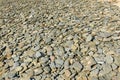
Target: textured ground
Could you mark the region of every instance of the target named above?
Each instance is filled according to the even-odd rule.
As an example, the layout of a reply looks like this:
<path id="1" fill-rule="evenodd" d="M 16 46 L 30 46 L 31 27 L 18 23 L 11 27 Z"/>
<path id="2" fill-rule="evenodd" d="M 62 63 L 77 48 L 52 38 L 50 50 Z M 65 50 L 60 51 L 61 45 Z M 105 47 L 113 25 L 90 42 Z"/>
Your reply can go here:
<path id="1" fill-rule="evenodd" d="M 119 80 L 120 78 L 120 8 L 107 2 L 104 3 L 98 2 L 95 0 L 1 0 L 0 3 L 0 80 Z"/>

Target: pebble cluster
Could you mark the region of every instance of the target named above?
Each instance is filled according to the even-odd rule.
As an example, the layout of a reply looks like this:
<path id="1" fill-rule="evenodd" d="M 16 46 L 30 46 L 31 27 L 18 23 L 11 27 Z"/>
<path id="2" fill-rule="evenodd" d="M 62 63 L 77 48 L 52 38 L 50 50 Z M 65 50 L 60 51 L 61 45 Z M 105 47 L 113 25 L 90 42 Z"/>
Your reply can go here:
<path id="1" fill-rule="evenodd" d="M 120 8 L 114 6 L 109 3 L 104 3 L 96 2 L 96 0 L 18 0 L 20 1 L 14 0 L 9 0 L 5 2 L 4 1 L 0 5 L 0 80 L 119 80 L 120 78 Z"/>

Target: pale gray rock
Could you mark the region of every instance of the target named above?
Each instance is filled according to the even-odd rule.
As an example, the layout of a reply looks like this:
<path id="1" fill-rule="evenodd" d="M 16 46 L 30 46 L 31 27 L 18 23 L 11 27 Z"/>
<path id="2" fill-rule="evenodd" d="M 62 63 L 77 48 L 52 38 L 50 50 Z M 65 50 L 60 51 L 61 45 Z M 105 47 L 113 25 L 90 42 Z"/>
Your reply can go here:
<path id="1" fill-rule="evenodd" d="M 79 62 L 75 62 L 72 66 L 75 70 L 79 72 L 80 71 L 81 71 L 83 67 Z"/>

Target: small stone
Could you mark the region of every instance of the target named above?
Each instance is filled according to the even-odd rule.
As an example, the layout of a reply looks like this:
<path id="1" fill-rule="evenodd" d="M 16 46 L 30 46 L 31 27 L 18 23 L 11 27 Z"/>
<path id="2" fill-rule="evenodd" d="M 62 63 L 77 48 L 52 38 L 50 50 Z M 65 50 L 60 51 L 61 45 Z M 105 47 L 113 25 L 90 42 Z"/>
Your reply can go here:
<path id="1" fill-rule="evenodd" d="M 97 50 L 98 48 L 98 53 L 102 54 L 103 52 L 103 50 L 102 49 L 98 47 Z"/>
<path id="2" fill-rule="evenodd" d="M 71 64 L 72 64 L 76 61 L 74 59 L 70 59 L 69 62 Z"/>
<path id="3" fill-rule="evenodd" d="M 19 62 L 14 62 L 13 66 L 10 68 L 10 71 L 13 70 L 18 66 L 19 66 Z"/>
<path id="4" fill-rule="evenodd" d="M 14 61 L 18 61 L 19 60 L 19 56 L 15 56 L 17 57 L 14 57 Z"/>
<path id="5" fill-rule="evenodd" d="M 78 76 L 77 75 L 76 80 L 88 80 L 86 76 Z"/>
<path id="6" fill-rule="evenodd" d="M 65 75 L 68 77 L 70 77 L 71 73 L 69 70 L 65 70 Z"/>
<path id="7" fill-rule="evenodd" d="M 52 62 L 48 65 L 50 65 L 50 67 L 52 70 L 56 68 L 55 64 L 56 63 Z"/>
<path id="8" fill-rule="evenodd" d="M 26 57 L 27 56 L 34 57 L 32 56 L 36 53 L 32 50 L 27 50 L 29 51 L 25 51 L 22 56 Z"/>
<path id="9" fill-rule="evenodd" d="M 15 68 L 16 73 L 17 72 L 22 70 L 24 68 L 20 66 L 19 66 Z"/>
<path id="10" fill-rule="evenodd" d="M 110 72 L 111 70 L 112 72 L 112 69 L 110 65 L 108 64 L 104 64 L 102 65 L 103 69 L 103 70 L 105 74 Z"/>
<path id="11" fill-rule="evenodd" d="M 93 56 L 94 52 L 92 51 L 91 50 L 88 54 L 91 56 Z"/>
<path id="12" fill-rule="evenodd" d="M 34 76 L 35 80 L 41 80 L 42 77 L 38 75 L 39 76 Z"/>
<path id="13" fill-rule="evenodd" d="M 120 54 L 120 49 L 116 49 L 116 52 L 119 56 Z"/>
<path id="14" fill-rule="evenodd" d="M 0 62 L 0 67 L 2 67 L 4 63 L 2 62 Z"/>
<path id="15" fill-rule="evenodd" d="M 67 60 L 69 59 L 65 60 L 64 64 L 64 68 L 67 69 L 69 68 L 69 60 Z"/>
<path id="16" fill-rule="evenodd" d="M 44 72 L 47 73 L 49 73 L 51 71 L 50 66 L 49 68 L 48 66 L 44 68 Z"/>
<path id="17" fill-rule="evenodd" d="M 77 47 L 76 45 L 72 45 L 71 47 L 72 51 L 74 51 L 78 48 Z"/>
<path id="18" fill-rule="evenodd" d="M 89 77 L 88 80 L 98 80 L 98 77 Z"/>
<path id="19" fill-rule="evenodd" d="M 28 57 L 25 57 L 24 60 L 24 62 L 32 62 L 32 58 Z"/>
<path id="20" fill-rule="evenodd" d="M 115 56 L 114 59 L 114 63 L 119 66 L 120 64 L 120 56 Z"/>
<path id="21" fill-rule="evenodd" d="M 45 39 L 45 43 L 47 43 L 47 44 L 51 42 L 52 40 L 52 38 L 48 37 Z"/>
<path id="22" fill-rule="evenodd" d="M 114 55 L 116 54 L 115 51 L 113 51 L 111 50 L 107 52 L 107 54 Z"/>
<path id="23" fill-rule="evenodd" d="M 118 69 L 119 73 L 120 71 L 120 66 Z"/>
<path id="24" fill-rule="evenodd" d="M 40 49 L 40 46 L 39 45 L 35 47 L 34 46 L 33 50 L 36 51 Z"/>
<path id="25" fill-rule="evenodd" d="M 111 55 L 106 55 L 105 59 L 106 63 L 110 64 L 113 63 L 113 59 Z"/>
<path id="26" fill-rule="evenodd" d="M 90 70 L 90 69 L 93 67 L 91 66 L 96 64 L 96 62 L 93 57 L 89 56 L 85 57 L 82 61 L 81 59 L 81 62 L 84 66 L 86 70 Z"/>
<path id="27" fill-rule="evenodd" d="M 104 38 L 107 38 L 111 36 L 111 33 L 105 32 L 101 32 L 97 35 L 102 37 Z"/>
<path id="28" fill-rule="evenodd" d="M 75 70 L 79 72 L 80 71 L 81 71 L 83 67 L 79 62 L 75 62 L 72 66 Z"/>
<path id="29" fill-rule="evenodd" d="M 44 80 L 53 80 L 49 77 L 48 77 Z"/>
<path id="30" fill-rule="evenodd" d="M 7 63 L 9 66 L 13 66 L 14 64 L 14 63 L 13 59 L 9 60 L 8 59 Z"/>
<path id="31" fill-rule="evenodd" d="M 100 69 L 94 69 L 96 70 L 92 70 L 90 73 L 90 77 L 91 76 L 97 77 L 99 70 Z"/>
<path id="32" fill-rule="evenodd" d="M 36 57 L 34 58 L 38 58 L 42 56 L 41 52 L 39 51 L 38 50 L 34 56 Z"/>
<path id="33" fill-rule="evenodd" d="M 92 40 L 92 35 L 88 35 L 86 39 L 86 42 L 88 42 Z"/>
<path id="34" fill-rule="evenodd" d="M 46 48 L 47 52 L 48 55 L 52 55 L 53 54 L 52 49 L 52 47 L 51 46 L 47 46 Z"/>
<path id="35" fill-rule="evenodd" d="M 34 69 L 34 75 L 38 75 L 42 73 L 43 71 L 41 67 L 40 67 L 36 69 Z"/>
<path id="36" fill-rule="evenodd" d="M 24 47 L 25 43 L 26 42 L 20 42 L 18 45 L 18 46 L 20 49 Z"/>
<path id="37" fill-rule="evenodd" d="M 49 61 L 49 58 L 47 57 L 43 57 L 40 59 L 40 63 L 45 63 Z"/>
<path id="38" fill-rule="evenodd" d="M 95 55 L 94 57 L 95 61 L 99 64 L 104 64 L 105 62 L 104 56 L 100 56 L 96 55 L 98 56 Z"/>
<path id="39" fill-rule="evenodd" d="M 111 64 L 113 70 L 115 70 L 118 66 L 117 65 L 113 63 L 114 64 Z"/>
<path id="40" fill-rule="evenodd" d="M 11 50 L 8 46 L 5 51 L 6 53 L 6 58 L 9 59 L 11 58 L 12 54 Z"/>
<path id="41" fill-rule="evenodd" d="M 50 56 L 50 59 L 52 62 L 55 61 L 55 56 Z"/>
<path id="42" fill-rule="evenodd" d="M 55 60 L 55 63 L 61 65 L 63 65 L 64 61 L 61 59 L 59 58 Z"/>

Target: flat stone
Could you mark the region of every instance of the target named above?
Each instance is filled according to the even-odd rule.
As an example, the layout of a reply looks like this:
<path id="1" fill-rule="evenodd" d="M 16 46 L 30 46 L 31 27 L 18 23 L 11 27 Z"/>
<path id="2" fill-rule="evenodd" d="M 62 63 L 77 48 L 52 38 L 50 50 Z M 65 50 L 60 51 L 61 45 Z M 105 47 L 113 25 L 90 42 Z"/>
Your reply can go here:
<path id="1" fill-rule="evenodd" d="M 111 36 L 111 33 L 105 32 L 100 32 L 98 36 L 100 36 L 104 38 L 107 38 Z"/>
<path id="2" fill-rule="evenodd" d="M 51 69 L 52 69 L 56 68 L 55 64 L 56 63 L 52 62 L 49 64 Z"/>
<path id="3" fill-rule="evenodd" d="M 75 70 L 79 72 L 80 71 L 81 71 L 83 67 L 79 62 L 75 62 L 72 66 Z"/>
<path id="4" fill-rule="evenodd" d="M 114 55 L 116 55 L 116 52 L 111 50 L 107 52 L 107 54 Z"/>
<path id="5" fill-rule="evenodd" d="M 19 60 L 19 56 L 15 56 L 17 57 L 14 57 L 14 61 L 18 61 Z"/>
<path id="6" fill-rule="evenodd" d="M 0 62 L 0 67 L 2 67 L 4 63 L 2 62 Z"/>
<path id="7" fill-rule="evenodd" d="M 120 54 L 120 49 L 116 49 L 116 52 L 119 56 Z"/>
<path id="8" fill-rule="evenodd" d="M 16 73 L 17 72 L 22 70 L 24 68 L 20 66 L 19 66 L 15 68 Z"/>
<path id="9" fill-rule="evenodd" d="M 47 43 L 47 44 L 51 42 L 52 40 L 52 38 L 48 37 L 45 39 L 45 43 Z"/>
<path id="10" fill-rule="evenodd" d="M 103 70 L 105 74 L 110 72 L 111 70 L 112 72 L 112 69 L 110 65 L 108 64 L 103 64 L 102 67 L 103 65 Z"/>
<path id="11" fill-rule="evenodd" d="M 22 56 L 26 57 L 27 56 L 34 57 L 32 56 L 36 53 L 32 50 L 28 50 L 24 52 Z"/>
<path id="12" fill-rule="evenodd" d="M 44 68 L 44 72 L 47 73 L 49 73 L 51 71 L 50 66 L 49 68 L 48 66 Z"/>
<path id="13" fill-rule="evenodd" d="M 11 48 L 10 50 L 9 46 L 7 46 L 5 51 L 6 53 L 6 58 L 9 59 L 10 59 L 12 55 Z"/>
<path id="14" fill-rule="evenodd" d="M 120 64 L 120 56 L 115 56 L 114 59 L 114 63 L 119 66 Z"/>
<path id="15" fill-rule="evenodd" d="M 24 60 L 24 62 L 32 62 L 32 58 L 28 57 L 25 57 Z"/>
<path id="16" fill-rule="evenodd" d="M 89 77 L 88 80 L 98 80 L 98 77 Z"/>
<path id="17" fill-rule="evenodd" d="M 35 51 L 36 51 L 40 49 L 40 46 L 39 45 L 33 48 L 31 49 Z"/>
<path id="18" fill-rule="evenodd" d="M 102 54 L 103 52 L 102 48 L 97 47 L 99 48 L 97 48 L 98 50 L 97 49 L 98 53 Z"/>
<path id="19" fill-rule="evenodd" d="M 61 59 L 59 58 L 55 60 L 55 63 L 61 65 L 63 65 L 64 61 Z"/>
<path id="20" fill-rule="evenodd" d="M 40 67 L 35 69 L 34 70 L 34 75 L 38 75 L 42 73 L 43 71 L 44 70 Z"/>
<path id="21" fill-rule="evenodd" d="M 53 80 L 49 77 L 48 77 L 44 80 Z"/>
<path id="22" fill-rule="evenodd" d="M 94 52 L 92 51 L 91 50 L 88 54 L 90 55 L 88 56 L 93 56 Z"/>
<path id="23" fill-rule="evenodd" d="M 39 51 L 37 51 L 34 56 L 36 57 L 34 58 L 38 58 L 42 56 L 41 52 Z"/>
<path id="24" fill-rule="evenodd" d="M 65 60 L 64 64 L 64 68 L 67 69 L 69 68 L 69 60 L 67 60 L 69 59 Z"/>
<path id="25" fill-rule="evenodd" d="M 86 70 L 90 70 L 90 69 L 93 67 L 91 66 L 96 64 L 96 62 L 93 57 L 89 56 L 85 57 L 82 61 L 81 59 L 81 63 L 82 63 Z"/>
<path id="26" fill-rule="evenodd" d="M 86 43 L 87 42 L 91 41 L 93 37 L 91 36 L 93 35 L 88 35 L 86 39 Z"/>
<path id="27" fill-rule="evenodd" d="M 38 75 L 39 76 L 34 76 L 35 80 L 41 80 L 42 77 Z"/>
<path id="28" fill-rule="evenodd" d="M 49 60 L 49 58 L 47 57 L 43 57 L 40 59 L 40 63 L 43 63 L 41 64 L 48 62 Z"/>
<path id="29" fill-rule="evenodd" d="M 104 64 L 105 62 L 105 57 L 104 56 L 100 56 L 96 55 L 98 56 L 94 56 L 95 61 L 99 64 Z"/>
<path id="30" fill-rule="evenodd" d="M 105 59 L 106 63 L 110 64 L 113 63 L 113 59 L 111 55 L 106 55 Z"/>
<path id="31" fill-rule="evenodd" d="M 117 65 L 113 63 L 114 64 L 111 64 L 112 69 L 115 70 L 118 66 Z"/>
<path id="32" fill-rule="evenodd" d="M 97 77 L 99 72 L 99 69 L 94 69 L 96 70 L 92 70 L 90 73 L 90 77 L 91 76 Z"/>
<path id="33" fill-rule="evenodd" d="M 55 56 L 50 56 L 50 59 L 52 62 L 55 61 Z"/>
<path id="34" fill-rule="evenodd" d="M 70 70 L 65 70 L 65 75 L 68 77 L 70 77 L 71 74 Z"/>

